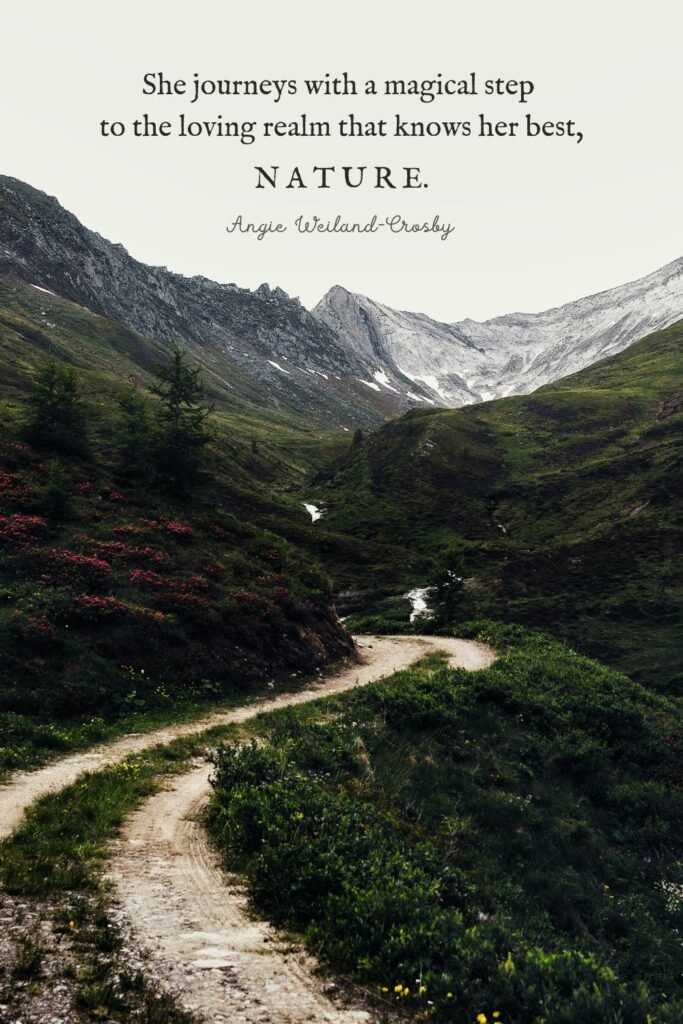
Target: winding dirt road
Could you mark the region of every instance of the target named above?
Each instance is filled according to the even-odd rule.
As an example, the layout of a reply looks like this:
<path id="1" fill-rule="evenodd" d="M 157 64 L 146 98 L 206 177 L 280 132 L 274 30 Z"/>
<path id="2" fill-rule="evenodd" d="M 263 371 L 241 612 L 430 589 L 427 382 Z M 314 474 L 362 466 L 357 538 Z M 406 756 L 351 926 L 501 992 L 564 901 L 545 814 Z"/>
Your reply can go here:
<path id="1" fill-rule="evenodd" d="M 108 875 L 118 896 L 118 915 L 140 943 L 149 950 L 158 980 L 176 994 L 182 1004 L 214 1024 L 357 1024 L 375 1019 L 364 1010 L 337 1005 L 316 974 L 314 961 L 300 949 L 289 945 L 265 923 L 253 920 L 238 881 L 222 872 L 197 819 L 210 794 L 210 764 L 198 760 L 188 774 L 175 778 L 167 789 L 151 797 L 129 820 L 115 845 Z M 243 722 L 259 714 L 349 690 L 405 668 L 427 653 L 445 650 L 452 665 L 471 670 L 485 668 L 495 660 L 495 652 L 481 643 L 454 639 L 410 636 L 390 637 L 356 637 L 361 660 L 307 689 L 145 734 L 129 736 L 82 754 L 72 755 L 35 772 L 17 774 L 0 789 L 0 838 L 9 835 L 19 824 L 26 808 L 41 796 L 71 784 L 82 772 L 99 770 L 147 748 L 220 725 Z"/>
<path id="2" fill-rule="evenodd" d="M 358 1024 L 375 1020 L 366 1010 L 338 1005 L 316 974 L 314 961 L 298 946 L 286 945 L 274 930 L 251 916 L 239 881 L 223 872 L 198 820 L 209 796 L 211 765 L 198 761 L 190 773 L 173 780 L 169 788 L 147 800 L 127 822 L 110 864 L 109 877 L 114 884 L 123 923 L 150 952 L 157 977 L 178 997 L 182 1005 L 214 1024 Z M 472 670 L 488 666 L 496 655 L 483 645 L 448 639 L 405 637 L 391 638 L 357 637 L 365 663 L 347 670 L 312 692 L 277 699 L 272 706 L 296 703 L 372 681 L 408 665 L 429 651 L 446 650 L 452 664 Z"/>

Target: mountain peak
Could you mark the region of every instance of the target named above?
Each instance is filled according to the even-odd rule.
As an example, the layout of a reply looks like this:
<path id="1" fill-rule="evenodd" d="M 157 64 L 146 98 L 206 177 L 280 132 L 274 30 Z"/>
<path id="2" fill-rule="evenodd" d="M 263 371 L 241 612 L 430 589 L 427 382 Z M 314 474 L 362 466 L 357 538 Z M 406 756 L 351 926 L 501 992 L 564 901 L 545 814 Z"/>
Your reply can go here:
<path id="1" fill-rule="evenodd" d="M 254 290 L 254 295 L 265 300 L 272 300 L 292 301 L 288 293 L 278 286 L 271 288 L 269 284 L 264 282 Z"/>
<path id="2" fill-rule="evenodd" d="M 334 309 L 338 307 L 344 307 L 351 303 L 357 302 L 364 297 L 352 292 L 340 285 L 336 284 L 329 289 L 313 309 L 314 314 L 327 309 Z"/>
<path id="3" fill-rule="evenodd" d="M 382 393 L 366 386 L 373 368 L 351 351 L 331 328 L 280 289 L 265 283 L 255 290 L 220 284 L 203 277 L 190 277 L 136 261 L 125 249 L 84 226 L 55 199 L 16 179 L 1 177 L 0 182 L 0 275 L 17 279 L 68 299 L 104 318 L 124 325 L 139 334 L 169 346 L 179 343 L 202 362 L 211 364 L 234 392 L 265 407 L 273 407 L 329 427 L 371 427 L 410 407 L 410 401 L 387 390 Z"/>

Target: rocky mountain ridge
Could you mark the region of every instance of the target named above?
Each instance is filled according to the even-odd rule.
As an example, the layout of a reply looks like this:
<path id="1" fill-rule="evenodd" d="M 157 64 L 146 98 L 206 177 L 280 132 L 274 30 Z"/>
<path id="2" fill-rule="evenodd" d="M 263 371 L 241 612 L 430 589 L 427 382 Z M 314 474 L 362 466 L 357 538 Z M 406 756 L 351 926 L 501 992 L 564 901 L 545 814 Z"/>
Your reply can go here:
<path id="1" fill-rule="evenodd" d="M 314 310 L 314 314 L 346 341 L 348 349 L 358 357 L 375 362 L 374 375 L 378 381 L 382 375 L 393 387 L 405 386 L 406 380 L 428 389 L 431 403 L 455 407 L 517 394 L 527 394 L 548 383 L 576 372 L 603 358 L 619 353 L 634 342 L 683 318 L 683 257 L 641 279 L 537 314 L 513 313 L 482 322 L 467 319 L 453 324 L 439 323 L 422 314 L 399 311 L 339 287 L 332 288 Z"/>
<path id="2" fill-rule="evenodd" d="M 202 277 L 189 278 L 160 267 L 150 267 L 132 258 L 122 244 L 112 243 L 84 226 L 55 199 L 17 180 L 0 176 L 0 275 L 13 276 L 75 302 L 101 316 L 122 323 L 138 333 L 190 349 L 200 348 L 205 360 L 210 357 L 230 387 L 263 404 L 288 408 L 326 426 L 374 426 L 408 406 L 398 407 L 391 392 L 380 395 L 363 381 L 370 380 L 371 363 L 351 352 L 331 328 L 280 289 L 263 284 L 253 292 L 233 284 L 220 284 Z"/>
<path id="3" fill-rule="evenodd" d="M 0 273 L 53 292 L 149 337 L 200 351 L 228 388 L 257 405 L 287 410 L 309 423 L 335 428 L 372 427 L 411 408 L 430 405 L 456 407 L 529 391 L 624 349 L 634 341 L 683 317 L 683 258 L 638 281 L 538 314 L 515 313 L 480 323 L 470 320 L 446 325 L 421 314 L 399 311 L 338 286 L 331 289 L 311 313 L 281 289 L 263 284 L 254 291 L 200 277 L 188 277 L 135 261 L 121 244 L 111 242 L 84 226 L 56 200 L 16 179 L 0 176 Z"/>

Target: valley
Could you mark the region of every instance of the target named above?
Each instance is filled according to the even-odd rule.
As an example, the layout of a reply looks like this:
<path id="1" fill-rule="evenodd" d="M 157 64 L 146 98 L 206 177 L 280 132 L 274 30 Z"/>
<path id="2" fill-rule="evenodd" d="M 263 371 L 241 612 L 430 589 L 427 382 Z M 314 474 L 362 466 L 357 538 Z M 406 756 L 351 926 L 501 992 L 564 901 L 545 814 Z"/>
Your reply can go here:
<path id="1" fill-rule="evenodd" d="M 449 545 L 461 545 L 467 578 L 461 615 L 496 617 L 553 631 L 586 653 L 614 665 L 657 688 L 680 693 L 682 612 L 680 508 L 681 494 L 680 416 L 681 326 L 676 325 L 632 345 L 626 351 L 529 395 L 448 411 L 416 411 L 387 425 L 317 474 L 308 494 L 328 511 L 320 524 L 319 544 L 334 564 L 338 590 L 356 590 L 362 573 L 365 593 L 339 608 L 371 617 L 350 620 L 356 625 L 386 619 L 393 627 L 407 626 L 410 606 L 400 595 L 417 586 L 427 585 Z M 353 568 L 333 556 L 336 534 L 356 538 Z"/>
<path id="2" fill-rule="evenodd" d="M 681 573 L 683 260 L 635 282 L 544 312 L 446 324 L 334 287 L 313 311 L 268 284 L 254 291 L 144 266 L 27 184 L 0 177 L 0 913 L 0 1009 L 29 1024 L 245 1022 L 303 1024 L 303 1020 L 515 1024 L 679 1024 L 683 1010 L 680 980 L 683 577 Z"/>

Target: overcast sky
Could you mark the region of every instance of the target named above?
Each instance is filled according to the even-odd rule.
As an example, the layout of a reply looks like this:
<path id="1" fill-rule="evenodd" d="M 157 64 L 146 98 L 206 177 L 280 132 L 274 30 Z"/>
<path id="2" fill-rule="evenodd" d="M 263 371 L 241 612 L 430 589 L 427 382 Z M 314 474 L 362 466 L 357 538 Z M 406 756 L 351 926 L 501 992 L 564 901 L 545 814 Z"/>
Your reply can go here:
<path id="1" fill-rule="evenodd" d="M 533 0 L 404 4 L 351 0 L 335 5 L 307 0 L 239 4 L 215 0 L 126 0 L 104 5 L 85 0 L 2 0 L 1 170 L 55 195 L 88 226 L 124 246 L 139 260 L 252 288 L 267 280 L 312 306 L 334 284 L 446 321 L 544 309 L 642 276 L 683 254 L 681 7 L 675 0 L 652 0 L 647 5 L 597 0 L 559 4 Z M 477 127 L 480 112 L 492 121 L 574 120 L 584 140 L 430 138 L 422 140 L 260 139 L 252 145 L 221 139 L 103 139 L 98 129 L 101 119 L 129 122 L 145 113 L 174 124 L 182 112 L 193 120 L 294 120 L 302 113 L 333 123 L 353 112 L 367 120 L 469 120 Z M 358 81 L 396 79 L 461 79 L 476 71 L 480 88 L 486 78 L 533 79 L 537 92 L 522 106 L 516 97 L 457 97 L 428 104 L 415 99 L 348 97 L 309 100 L 302 92 L 275 105 L 270 99 L 143 97 L 143 75 L 161 71 L 173 79 L 305 79 L 346 72 Z M 299 213 L 355 221 L 396 213 L 415 223 L 438 217 L 456 228 L 446 243 L 434 236 L 310 237 L 288 233 L 261 241 L 224 231 L 239 213 L 247 220 L 291 222 Z M 305 180 L 312 165 L 420 166 L 429 189 L 394 192 L 358 189 L 254 190 L 254 165 L 299 167 Z"/>

